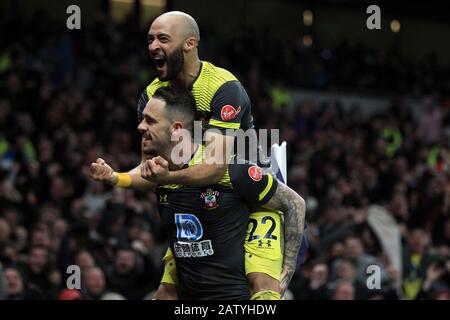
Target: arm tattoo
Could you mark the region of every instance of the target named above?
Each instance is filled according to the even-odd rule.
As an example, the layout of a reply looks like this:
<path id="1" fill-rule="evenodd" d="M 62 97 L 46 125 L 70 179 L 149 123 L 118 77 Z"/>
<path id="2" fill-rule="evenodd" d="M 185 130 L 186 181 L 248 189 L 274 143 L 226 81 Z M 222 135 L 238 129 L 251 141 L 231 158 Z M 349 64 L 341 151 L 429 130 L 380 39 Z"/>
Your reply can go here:
<path id="1" fill-rule="evenodd" d="M 283 272 L 283 276 L 280 283 L 286 289 L 294 273 L 296 265 L 299 250 L 303 236 L 304 231 L 305 211 L 305 201 L 294 191 L 282 183 L 279 183 L 277 191 L 268 203 L 264 207 L 274 210 L 281 210 L 284 214 L 284 239 L 285 245 L 284 249 Z"/>

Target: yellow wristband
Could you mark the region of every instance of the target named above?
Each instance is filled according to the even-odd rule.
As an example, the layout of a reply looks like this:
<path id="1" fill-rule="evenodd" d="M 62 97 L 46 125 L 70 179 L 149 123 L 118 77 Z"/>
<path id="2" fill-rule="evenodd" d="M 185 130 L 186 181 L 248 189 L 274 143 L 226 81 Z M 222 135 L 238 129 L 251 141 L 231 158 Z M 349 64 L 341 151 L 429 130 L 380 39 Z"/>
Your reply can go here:
<path id="1" fill-rule="evenodd" d="M 117 176 L 117 180 L 114 186 L 125 188 L 130 187 L 132 183 L 132 179 L 130 175 L 127 173 L 113 173 Z"/>

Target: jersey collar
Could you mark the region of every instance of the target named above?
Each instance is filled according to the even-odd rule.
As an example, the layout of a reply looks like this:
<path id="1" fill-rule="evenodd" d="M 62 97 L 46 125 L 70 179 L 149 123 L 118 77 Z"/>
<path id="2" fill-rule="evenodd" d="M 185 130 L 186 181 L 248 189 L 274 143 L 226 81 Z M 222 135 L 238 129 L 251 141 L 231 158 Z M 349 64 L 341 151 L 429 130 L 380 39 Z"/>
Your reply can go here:
<path id="1" fill-rule="evenodd" d="M 200 61 L 200 69 L 197 75 L 191 84 L 192 85 L 189 85 L 188 89 L 191 91 L 192 90 L 194 85 L 197 80 L 197 78 L 198 80 L 203 72 L 204 66 L 204 65 L 203 61 Z"/>

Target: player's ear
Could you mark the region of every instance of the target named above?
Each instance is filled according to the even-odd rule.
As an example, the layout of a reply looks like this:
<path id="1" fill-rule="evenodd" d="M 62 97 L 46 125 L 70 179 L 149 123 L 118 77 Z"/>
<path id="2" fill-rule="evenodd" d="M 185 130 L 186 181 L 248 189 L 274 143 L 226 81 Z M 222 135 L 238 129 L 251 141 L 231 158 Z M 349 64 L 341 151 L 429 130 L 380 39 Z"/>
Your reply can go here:
<path id="1" fill-rule="evenodd" d="M 184 141 L 188 141 L 192 139 L 191 132 L 185 128 L 182 121 L 177 121 L 172 125 L 171 140 L 173 141 L 177 141 L 179 142 Z"/>
<path id="2" fill-rule="evenodd" d="M 182 128 L 184 127 L 182 122 L 180 121 L 175 121 L 174 126 L 176 130 L 180 129 L 184 129 Z"/>
<path id="3" fill-rule="evenodd" d="M 179 135 L 180 128 L 181 129 L 183 129 L 183 125 L 181 121 L 175 121 L 171 126 L 171 130 L 170 130 L 172 135 Z"/>
<path id="4" fill-rule="evenodd" d="M 195 37 L 189 37 L 186 41 L 184 46 L 185 50 L 186 51 L 187 51 L 191 50 L 197 46 L 197 39 L 196 41 Z"/>

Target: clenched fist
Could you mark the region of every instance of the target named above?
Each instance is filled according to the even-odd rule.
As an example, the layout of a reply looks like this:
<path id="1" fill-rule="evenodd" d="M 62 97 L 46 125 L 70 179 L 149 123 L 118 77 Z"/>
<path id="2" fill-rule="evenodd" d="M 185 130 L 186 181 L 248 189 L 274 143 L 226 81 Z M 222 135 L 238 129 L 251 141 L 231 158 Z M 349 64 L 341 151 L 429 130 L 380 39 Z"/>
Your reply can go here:
<path id="1" fill-rule="evenodd" d="M 114 174 L 114 170 L 102 159 L 98 158 L 95 163 L 91 163 L 90 168 L 90 174 L 91 178 L 97 181 L 99 181 L 113 184 L 115 178 Z"/>
<path id="2" fill-rule="evenodd" d="M 163 157 L 158 156 L 151 159 L 145 161 L 141 166 L 141 177 L 151 182 L 159 184 L 163 184 L 170 183 L 169 179 L 170 171 L 169 173 L 168 162 Z"/>

